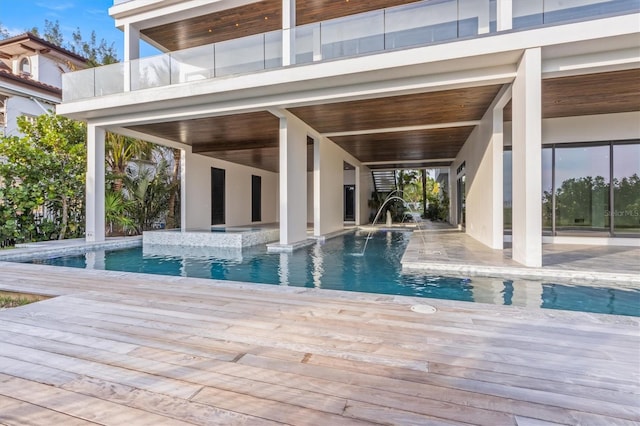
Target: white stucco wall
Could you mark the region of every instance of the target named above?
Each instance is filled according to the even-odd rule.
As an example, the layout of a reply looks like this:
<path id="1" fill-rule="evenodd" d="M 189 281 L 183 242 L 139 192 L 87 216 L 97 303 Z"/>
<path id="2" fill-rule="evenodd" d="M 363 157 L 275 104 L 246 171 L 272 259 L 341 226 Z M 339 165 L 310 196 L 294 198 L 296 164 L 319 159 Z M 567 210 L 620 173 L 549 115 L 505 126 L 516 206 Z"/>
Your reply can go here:
<path id="1" fill-rule="evenodd" d="M 337 231 L 344 227 L 344 202 L 343 197 L 344 189 L 343 164 L 346 152 L 326 138 L 323 137 L 316 141 L 314 148 L 316 155 L 314 166 L 314 176 L 316 177 L 314 194 L 316 199 L 314 221 L 314 235 L 322 235 Z"/>
<path id="2" fill-rule="evenodd" d="M 494 240 L 495 226 L 494 219 L 495 215 L 499 215 L 502 221 L 502 204 L 499 211 L 493 208 L 493 197 L 502 197 L 502 181 L 494 183 L 494 173 L 495 159 L 493 153 L 494 144 L 493 135 L 493 115 L 491 109 L 485 115 L 478 126 L 474 129 L 461 150 L 453 165 L 454 175 L 458 166 L 465 160 L 466 180 L 466 233 L 489 247 L 498 248 L 502 247 L 494 247 Z M 502 245 L 502 229 L 499 233 L 499 244 Z M 501 162 L 498 166 L 502 170 Z M 453 190 L 451 195 L 455 196 Z M 452 203 L 454 208 L 456 203 Z"/>
<path id="3" fill-rule="evenodd" d="M 23 115 L 38 116 L 44 113 L 43 109 L 34 101 L 26 97 L 18 96 L 13 96 L 6 101 L 6 120 L 7 124 L 6 129 L 6 136 L 19 136 L 20 134 L 17 125 L 17 118 Z M 51 106 L 45 103 L 41 103 L 44 108 L 51 107 Z"/>
<path id="4" fill-rule="evenodd" d="M 314 174 L 311 170 L 311 172 L 307 172 L 307 224 L 313 224 L 314 220 Z"/>
<path id="5" fill-rule="evenodd" d="M 187 153 L 186 180 L 186 220 L 187 230 L 198 229 L 208 229 L 211 225 L 211 167 L 225 169 L 225 226 L 239 226 L 263 223 L 272 223 L 277 221 L 278 187 L 278 174 L 200 155 Z M 251 175 L 261 176 L 262 222 L 251 222 Z"/>
<path id="6" fill-rule="evenodd" d="M 466 178 L 465 187 L 466 194 L 465 201 L 465 225 L 467 234 L 493 249 L 503 249 L 503 143 L 503 108 L 510 98 L 510 88 L 505 86 L 498 94 L 483 116 L 479 124 L 475 127 L 459 153 L 451 168 L 450 175 L 454 176 L 454 184 L 457 180 L 457 169 L 464 161 Z M 456 184 L 451 192 L 452 206 L 451 211 L 457 213 Z"/>
<path id="7" fill-rule="evenodd" d="M 371 171 L 369 168 L 363 165 L 357 168 L 358 174 L 357 194 L 358 192 L 360 206 L 359 211 L 359 222 L 356 224 L 365 224 L 369 223 L 370 209 L 368 205 L 368 202 L 371 196 L 373 189 L 373 181 Z"/>
<path id="8" fill-rule="evenodd" d="M 37 68 L 34 73 L 34 79 L 46 84 L 48 84 L 60 88 L 62 87 L 62 75 L 63 71 L 61 69 L 68 68 L 61 64 L 60 64 L 52 59 L 41 55 L 32 58 L 32 64 L 37 63 Z"/>

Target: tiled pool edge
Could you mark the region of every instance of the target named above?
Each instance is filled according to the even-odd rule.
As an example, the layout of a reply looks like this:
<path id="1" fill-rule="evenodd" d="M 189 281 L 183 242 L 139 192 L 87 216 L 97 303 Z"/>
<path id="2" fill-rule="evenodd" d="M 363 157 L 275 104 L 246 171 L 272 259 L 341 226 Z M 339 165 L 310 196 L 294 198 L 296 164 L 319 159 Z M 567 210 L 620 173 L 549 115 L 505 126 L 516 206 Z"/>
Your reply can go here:
<path id="1" fill-rule="evenodd" d="M 50 241 L 39 243 L 22 244 L 13 249 L 4 252 L 0 252 L 0 261 L 7 261 L 11 262 L 52 257 L 57 257 L 63 255 L 81 254 L 88 251 L 108 249 L 108 250 L 138 247 L 142 245 L 142 236 L 134 236 L 132 237 L 120 237 L 98 242 L 87 242 L 83 239 L 55 241 Z"/>
<path id="2" fill-rule="evenodd" d="M 587 282 L 592 283 L 603 283 L 620 284 L 630 286 L 640 286 L 640 276 L 633 274 L 612 273 L 593 271 L 566 270 L 534 268 L 497 266 L 445 263 L 402 261 L 402 270 L 408 272 L 426 272 L 438 275 L 493 278 L 510 279 L 544 280 L 559 281 L 578 284 Z"/>

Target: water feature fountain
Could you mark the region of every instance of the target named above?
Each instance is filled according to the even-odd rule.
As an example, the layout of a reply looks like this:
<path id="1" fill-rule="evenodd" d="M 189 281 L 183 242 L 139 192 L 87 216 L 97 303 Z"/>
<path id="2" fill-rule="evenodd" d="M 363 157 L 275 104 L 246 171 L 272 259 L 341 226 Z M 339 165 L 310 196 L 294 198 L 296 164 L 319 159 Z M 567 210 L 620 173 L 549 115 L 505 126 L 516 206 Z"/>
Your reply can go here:
<path id="1" fill-rule="evenodd" d="M 412 209 L 411 205 L 404 200 L 401 196 L 396 194 L 402 194 L 402 190 L 397 189 L 391 192 L 390 192 L 381 205 L 376 214 L 372 223 L 371 228 L 368 233 L 363 249 L 361 253 L 354 253 L 353 256 L 364 256 L 367 246 L 368 242 L 371 237 L 372 232 L 375 230 L 375 226 L 385 206 L 390 202 L 394 200 L 400 200 L 407 209 L 411 212 L 414 218 L 417 212 Z M 421 232 L 421 236 L 423 240 L 423 244 L 427 245 L 424 239 L 424 234 L 425 233 Z M 422 231 L 419 224 L 421 222 L 416 222 L 418 229 Z M 404 217 L 403 220 L 404 223 Z"/>

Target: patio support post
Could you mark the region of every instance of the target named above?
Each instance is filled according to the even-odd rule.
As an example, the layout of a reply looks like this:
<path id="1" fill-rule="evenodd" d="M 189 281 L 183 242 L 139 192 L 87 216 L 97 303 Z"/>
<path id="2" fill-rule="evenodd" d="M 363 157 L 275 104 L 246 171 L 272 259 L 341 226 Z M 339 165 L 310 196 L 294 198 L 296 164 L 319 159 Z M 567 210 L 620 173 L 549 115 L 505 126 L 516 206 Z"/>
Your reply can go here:
<path id="1" fill-rule="evenodd" d="M 280 213 L 280 245 L 290 245 L 306 240 L 307 206 L 307 166 L 307 133 L 302 123 L 293 118 L 281 117 L 280 122 L 279 170 Z"/>
<path id="2" fill-rule="evenodd" d="M 295 37 L 296 15 L 296 0 L 282 0 L 282 27 L 283 31 L 282 38 L 282 65 L 287 66 L 295 63 Z"/>
<path id="3" fill-rule="evenodd" d="M 191 147 L 183 149 L 180 150 L 180 204 L 180 221 L 181 219 L 180 228 L 181 232 L 186 232 L 187 230 L 187 185 L 187 149 L 189 150 L 189 154 L 191 154 Z"/>
<path id="4" fill-rule="evenodd" d="M 513 198 L 512 221 L 513 259 L 527 267 L 542 267 L 542 239 L 541 196 L 542 192 L 541 173 L 542 120 L 541 113 L 541 48 L 532 48 L 525 51 L 517 67 L 517 74 L 513 84 L 512 153 Z"/>
<path id="5" fill-rule="evenodd" d="M 130 24 L 128 23 L 124 25 L 124 91 L 131 91 L 131 61 L 139 58 L 139 47 L 140 35 L 139 30 Z"/>
<path id="6" fill-rule="evenodd" d="M 86 201 L 85 234 L 87 242 L 97 242 L 105 240 L 105 130 L 90 123 L 87 126 L 87 162 L 86 185 Z"/>

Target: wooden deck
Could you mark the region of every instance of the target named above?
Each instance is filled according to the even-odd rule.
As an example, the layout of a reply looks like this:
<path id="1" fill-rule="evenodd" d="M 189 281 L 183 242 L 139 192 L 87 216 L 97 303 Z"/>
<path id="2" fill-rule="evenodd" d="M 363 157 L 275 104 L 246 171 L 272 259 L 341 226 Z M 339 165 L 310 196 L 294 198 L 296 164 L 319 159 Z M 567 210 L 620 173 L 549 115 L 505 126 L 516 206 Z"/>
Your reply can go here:
<path id="1" fill-rule="evenodd" d="M 4 263 L 0 263 L 0 290 L 25 291 L 55 295 L 52 299 L 0 312 L 0 425 L 34 425 L 293 424 L 303 425 L 384 424 L 418 425 L 463 424 L 538 426 L 557 423 L 576 425 L 631 425 L 640 423 L 640 320 L 634 318 L 545 310 L 534 310 L 469 303 L 246 284 Z M 411 312 L 411 305 L 425 302 L 439 309 L 433 314 Z"/>

